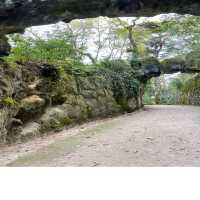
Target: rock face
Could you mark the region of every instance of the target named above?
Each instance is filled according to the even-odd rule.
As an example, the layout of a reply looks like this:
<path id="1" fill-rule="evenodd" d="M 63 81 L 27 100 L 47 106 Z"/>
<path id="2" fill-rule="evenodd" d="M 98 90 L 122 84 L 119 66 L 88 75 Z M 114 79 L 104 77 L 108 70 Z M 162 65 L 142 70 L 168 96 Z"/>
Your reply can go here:
<path id="1" fill-rule="evenodd" d="M 27 121 L 31 119 L 34 115 L 42 113 L 43 109 L 45 105 L 45 100 L 40 97 L 37 95 L 33 95 L 25 98 L 20 101 L 19 110 L 17 116 L 24 121 Z"/>
<path id="2" fill-rule="evenodd" d="M 3 56 L 7 56 L 9 54 L 10 50 L 10 45 L 9 45 L 6 37 L 2 35 L 2 37 L 0 34 L 0 57 Z"/>
<path id="3" fill-rule="evenodd" d="M 200 0 L 175 0 L 177 1 L 171 0 L 104 0 L 101 1 L 97 0 L 29 0 L 0 0 L 0 57 L 8 54 L 10 49 L 9 45 L 4 35 L 17 32 L 23 32 L 26 27 L 37 25 L 43 25 L 53 23 L 60 21 L 68 22 L 74 19 L 78 19 L 101 16 L 117 17 L 122 16 L 150 16 L 163 13 L 167 13 L 174 12 L 182 14 L 187 14 L 200 15 Z"/>
<path id="4" fill-rule="evenodd" d="M 169 74 L 178 72 L 187 73 L 200 73 L 200 53 L 199 51 L 195 51 L 187 54 L 187 56 L 171 58 L 163 60 L 161 63 L 161 69 L 163 73 L 169 73 Z"/>
<path id="5" fill-rule="evenodd" d="M 28 63 L 25 65 L 20 65 L 14 69 L 10 68 L 8 65 L 0 67 L 0 83 L 0 143 L 23 141 L 25 141 L 36 136 L 39 136 L 52 130 L 56 131 L 72 124 L 81 123 L 87 120 L 102 117 L 111 116 L 118 113 L 131 112 L 142 106 L 141 98 L 140 95 L 132 97 L 121 96 L 121 103 L 114 96 L 111 87 L 110 82 L 103 77 L 93 74 L 83 74 L 67 72 L 62 72 L 62 74 L 56 72 L 58 69 L 50 65 Z M 55 73 L 45 73 L 48 72 L 52 71 Z"/>
<path id="6" fill-rule="evenodd" d="M 58 0 L 0 0 L 0 56 L 8 54 L 10 48 L 4 35 L 17 32 L 23 32 L 26 27 L 37 25 L 43 25 L 53 23 L 60 21 L 68 22 L 74 19 L 78 19 L 101 16 L 117 17 L 122 16 L 152 16 L 157 14 L 174 12 L 182 14 L 187 14 L 200 15 L 200 0 L 175 0 L 170 0 L 102 0 Z"/>
<path id="7" fill-rule="evenodd" d="M 144 60 L 141 60 L 141 65 L 138 70 L 139 71 L 136 71 L 138 75 L 138 78 L 142 80 L 147 80 L 153 77 L 157 77 L 161 75 L 162 74 L 171 74 L 179 72 L 184 73 L 200 73 L 200 52 L 198 51 L 195 51 L 188 53 L 186 56 L 178 57 L 167 58 L 161 61 L 159 61 L 155 58 L 151 57 Z"/>
<path id="8" fill-rule="evenodd" d="M 68 22 L 74 19 L 89 18 L 87 17 L 108 16 L 113 17 L 120 16 L 150 16 L 162 13 L 176 12 L 177 13 L 200 15 L 200 4 L 199 0 L 175 0 L 177 1 L 171 0 L 106 0 L 86 0 L 20 0 L 1 0 L 0 9 L 0 34 L 4 34 L 16 32 L 22 32 L 25 27 L 45 24 L 54 23 L 62 20 Z"/>
<path id="9" fill-rule="evenodd" d="M 48 130 L 59 129 L 64 126 L 86 120 L 92 118 L 106 116 L 125 111 L 130 112 L 142 106 L 141 99 L 142 89 L 139 95 L 128 99 L 123 97 L 117 102 L 110 88 L 110 83 L 106 80 L 92 75 L 82 76 L 75 76 L 71 74 L 67 74 L 59 79 L 57 79 L 57 73 L 52 66 L 39 66 L 32 64 L 28 66 L 19 66 L 16 70 L 11 70 L 6 64 L 2 63 L 0 58 L 0 143 L 24 140 L 28 137 L 36 136 Z M 90 17 L 105 16 L 115 17 L 120 16 L 150 16 L 162 13 L 177 12 L 175 13 L 200 15 L 200 0 L 162 0 L 95 0 L 0 0 L 0 57 L 8 55 L 10 48 L 4 35 L 17 32 L 23 32 L 26 27 L 54 23 L 60 21 L 70 22 L 73 19 L 78 19 Z M 187 72 L 189 65 L 189 72 L 195 72 L 199 71 L 199 53 L 194 59 L 190 57 L 187 59 L 175 62 L 171 60 L 166 61 L 160 64 L 152 63 L 145 64 L 140 76 L 146 79 L 159 75 L 161 71 L 168 72 L 182 71 Z"/>

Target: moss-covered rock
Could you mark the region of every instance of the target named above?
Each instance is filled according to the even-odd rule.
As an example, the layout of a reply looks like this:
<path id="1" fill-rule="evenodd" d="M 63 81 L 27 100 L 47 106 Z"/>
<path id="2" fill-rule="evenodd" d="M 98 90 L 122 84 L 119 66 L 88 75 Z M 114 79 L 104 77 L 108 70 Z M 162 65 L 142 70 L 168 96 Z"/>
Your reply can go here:
<path id="1" fill-rule="evenodd" d="M 39 123 L 33 122 L 29 122 L 31 123 L 27 123 L 20 134 L 20 141 L 23 141 L 24 142 L 32 138 L 36 137 L 40 135 L 40 130 L 41 128 Z"/>
<path id="2" fill-rule="evenodd" d="M 169 58 L 162 61 L 161 62 L 162 68 L 161 66 L 162 72 L 167 73 L 183 72 L 192 73 L 196 72 L 200 72 L 200 53 L 199 51 L 195 51 L 195 52 L 188 53 L 186 56 L 178 57 Z"/>
<path id="3" fill-rule="evenodd" d="M 33 96 L 29 96 L 21 100 L 19 107 L 19 111 L 17 115 L 18 117 L 24 121 L 27 121 L 34 118 L 35 116 L 36 115 L 42 113 L 42 112 L 44 109 L 45 104 L 45 100 L 36 95 L 31 95 Z"/>
<path id="4" fill-rule="evenodd" d="M 117 101 L 120 106 L 121 106 L 122 110 L 128 112 L 132 112 L 136 110 L 137 108 L 138 110 L 138 103 L 136 99 L 137 98 L 127 98 L 129 99 L 125 98 L 118 98 L 118 101 Z"/>
<path id="5" fill-rule="evenodd" d="M 125 111 L 131 111 L 135 109 L 135 104 L 130 102 L 128 96 L 130 95 L 122 93 L 122 97 L 126 103 L 122 104 L 116 100 L 111 82 L 103 76 L 95 71 L 91 73 L 78 73 L 67 72 L 67 70 L 61 70 L 59 73 L 59 79 L 53 79 L 42 73 L 43 65 L 44 64 L 28 63 L 26 64 L 22 64 L 15 70 L 11 73 L 7 73 L 4 68 L 2 72 L 0 71 L 1 80 L 0 91 L 1 98 L 0 99 L 0 139 L 3 143 L 7 141 L 9 142 L 24 141 L 36 136 L 53 131 L 60 130 L 66 126 L 76 123 L 81 123 L 89 119 L 108 116 Z M 55 66 L 51 67 L 48 64 L 48 69 L 55 69 Z M 137 93 L 131 92 L 132 96 L 137 96 Z M 123 70 L 123 66 L 119 69 Z M 133 86 L 136 82 L 132 82 Z M 128 89 L 131 90 L 132 86 Z"/>
<path id="6" fill-rule="evenodd" d="M 61 130 L 63 127 L 68 125 L 72 123 L 72 119 L 69 118 L 69 115 L 67 111 L 65 106 L 55 106 L 57 107 L 48 108 L 38 121 L 38 122 L 41 126 L 40 131 L 43 133 L 52 130 Z"/>
<path id="7" fill-rule="evenodd" d="M 95 118 L 99 116 L 100 118 L 101 114 L 101 111 L 99 107 L 99 105 L 97 99 L 93 98 L 89 98 L 91 99 L 86 99 L 87 109 L 89 118 Z"/>
<path id="8" fill-rule="evenodd" d="M 177 57 L 173 58 L 170 58 L 166 59 L 161 62 L 162 66 L 162 71 L 166 72 L 167 73 L 171 73 L 178 72 L 183 70 L 185 65 L 185 61 L 183 57 Z"/>

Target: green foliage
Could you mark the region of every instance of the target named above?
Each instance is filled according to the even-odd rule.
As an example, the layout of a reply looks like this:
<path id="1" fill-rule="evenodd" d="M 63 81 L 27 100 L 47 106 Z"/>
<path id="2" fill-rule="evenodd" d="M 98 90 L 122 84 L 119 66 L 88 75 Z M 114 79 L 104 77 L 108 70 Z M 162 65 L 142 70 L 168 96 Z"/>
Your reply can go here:
<path id="1" fill-rule="evenodd" d="M 194 33 L 200 33 L 200 17 L 198 16 L 183 16 L 185 17 L 181 17 L 179 20 L 174 20 L 168 21 L 161 23 L 161 26 L 159 26 L 159 30 L 163 32 L 170 31 L 170 33 L 177 34 L 175 35 L 179 34 L 179 35 L 187 33 L 189 34 Z M 178 21 L 178 24 L 177 22 Z"/>
<path id="2" fill-rule="evenodd" d="M 111 82 L 113 92 L 115 97 L 118 98 L 122 97 L 127 98 L 135 97 L 138 95 L 139 87 L 139 82 L 135 77 L 135 73 L 132 67 L 126 62 L 122 60 L 116 60 L 110 61 L 106 60 L 99 65 L 101 66 L 98 71 L 99 74 L 104 76 L 105 78 Z"/>
<path id="3" fill-rule="evenodd" d="M 174 37 L 178 42 L 183 40 L 186 47 L 187 56 L 183 55 L 183 50 L 177 49 L 181 59 L 164 59 L 163 67 L 170 70 L 172 64 L 179 64 L 184 65 L 185 63 L 189 66 L 199 68 L 199 54 L 200 28 L 200 17 L 186 16 L 175 20 L 158 23 L 145 22 L 141 26 L 136 23 L 131 25 L 127 22 L 114 19 L 110 19 L 105 23 L 105 18 L 95 19 L 91 19 L 83 21 L 76 20 L 71 23 L 66 30 L 60 32 L 56 31 L 48 35 L 47 39 L 41 38 L 36 35 L 26 37 L 18 34 L 13 35 L 11 38 L 13 44 L 12 53 L 4 59 L 14 67 L 16 62 L 37 62 L 53 64 L 58 67 L 61 79 L 64 77 L 66 72 L 79 75 L 97 74 L 106 78 L 111 84 L 113 92 L 116 98 L 124 97 L 129 98 L 138 95 L 139 83 L 136 77 L 136 71 L 141 68 L 141 65 L 146 63 L 140 62 L 151 57 L 153 53 L 147 48 L 154 48 L 154 58 L 159 59 L 159 54 L 163 50 L 169 54 L 173 50 L 177 51 L 174 41 L 170 37 Z M 190 79 L 190 84 L 181 78 L 179 78 L 170 83 L 168 87 L 162 90 L 160 96 L 161 102 L 169 104 L 178 102 L 179 94 L 182 93 L 186 94 L 191 89 L 190 86 L 193 82 Z M 94 46 L 94 51 L 88 58 L 92 56 L 95 61 L 92 66 L 82 64 L 83 57 L 88 55 L 89 44 L 88 42 L 93 35 L 95 35 Z M 149 82 L 146 91 L 145 98 L 145 102 L 154 103 L 153 93 L 155 88 L 152 87 L 152 82 Z M 130 52 L 130 64 L 120 59 L 115 59 L 118 52 L 122 59 L 125 53 Z M 64 83 L 60 81 L 58 85 L 60 90 L 57 98 L 62 99 L 65 89 Z M 106 50 L 111 51 L 104 61 L 100 62 L 101 52 Z M 192 50 L 198 54 L 188 54 Z M 107 35 L 102 34 L 105 28 Z M 8 105 L 13 103 L 7 100 Z M 158 50 L 157 56 L 155 50 Z M 92 55 L 96 53 L 96 57 Z M 172 45 L 169 41 L 172 41 Z"/>
<path id="4" fill-rule="evenodd" d="M 1 105 L 9 107 L 13 107 L 17 105 L 16 99 L 15 101 L 14 99 L 10 97 L 6 97 L 2 99 L 1 98 L 0 103 Z"/>
<path id="5" fill-rule="evenodd" d="M 181 17 L 171 20 L 167 20 L 163 22 L 153 22 L 145 21 L 139 25 L 135 25 L 132 30 L 132 36 L 134 40 L 137 49 L 132 49 L 133 52 L 132 55 L 134 61 L 137 57 L 142 58 L 147 57 L 152 55 L 156 57 L 162 56 L 163 57 L 171 55 L 172 56 L 176 55 L 176 54 L 181 56 L 188 53 L 190 51 L 200 51 L 200 17 L 196 16 L 179 16 Z"/>
<path id="6" fill-rule="evenodd" d="M 168 44 L 168 46 L 166 43 L 166 47 L 170 50 L 168 51 L 175 50 L 179 51 L 183 53 L 185 49 L 186 50 L 190 49 L 193 51 L 199 50 L 200 44 L 200 17 L 198 16 L 185 16 L 183 17 L 182 17 L 178 20 L 173 20 L 161 23 L 159 26 L 159 29 L 156 30 L 162 33 L 166 33 L 166 31 L 169 35 L 169 41 L 172 37 L 176 38 L 180 38 L 183 44 L 184 44 L 184 48 L 182 49 L 176 49 L 175 45 L 171 50 L 171 45 Z"/>
<path id="7" fill-rule="evenodd" d="M 71 66 L 80 64 L 81 56 L 76 50 L 76 49 L 73 42 L 73 36 L 67 33 L 62 33 L 64 34 L 57 35 L 53 35 L 46 39 L 39 38 L 38 36 L 31 37 L 27 37 L 17 34 L 13 35 L 11 39 L 14 44 L 14 47 L 13 47 L 10 55 L 6 58 L 5 58 L 7 62 L 12 63 L 17 62 L 15 61 L 22 62 L 26 62 L 30 61 L 35 62 L 39 62 L 60 65 L 67 65 Z"/>
<path id="8" fill-rule="evenodd" d="M 200 76 L 198 75 L 181 74 L 171 80 L 166 86 L 162 88 L 159 94 L 160 104 L 174 105 L 175 104 L 200 105 Z M 144 104 L 155 104 L 155 94 L 157 89 L 154 85 L 153 83 L 153 79 L 148 82 L 148 83 L 146 87 L 144 98 Z"/>
<path id="9" fill-rule="evenodd" d="M 188 76 L 180 78 L 180 83 L 179 87 L 180 93 L 179 103 L 182 104 L 196 105 L 200 105 L 200 77 L 197 73 L 197 75 Z"/>
<path id="10" fill-rule="evenodd" d="M 179 94 L 179 104 L 189 104 L 200 105 L 200 77 L 197 73 L 197 75 L 193 75 L 189 76 L 190 75 L 184 75 L 180 76 L 173 81 L 172 84 L 173 85 L 175 85 L 176 91 L 177 92 L 178 90 Z"/>

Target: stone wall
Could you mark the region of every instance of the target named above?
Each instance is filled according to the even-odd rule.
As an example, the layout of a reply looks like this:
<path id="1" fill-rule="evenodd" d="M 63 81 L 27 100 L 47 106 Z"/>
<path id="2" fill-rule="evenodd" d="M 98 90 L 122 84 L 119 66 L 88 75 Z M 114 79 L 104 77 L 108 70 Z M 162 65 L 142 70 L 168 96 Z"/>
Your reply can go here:
<path id="1" fill-rule="evenodd" d="M 117 101 L 114 96 L 110 86 L 110 82 L 103 77 L 87 73 L 83 74 L 67 72 L 58 73 L 55 67 L 47 65 L 29 63 L 25 65 L 20 65 L 13 69 L 3 63 L 1 66 L 1 70 L 0 74 L 1 78 L 0 91 L 0 143 L 24 141 L 30 138 L 42 135 L 52 130 L 61 130 L 63 127 L 86 121 L 91 119 L 110 116 L 120 113 L 133 111 L 142 106 L 141 97 L 126 98 L 122 96 L 122 101 Z"/>

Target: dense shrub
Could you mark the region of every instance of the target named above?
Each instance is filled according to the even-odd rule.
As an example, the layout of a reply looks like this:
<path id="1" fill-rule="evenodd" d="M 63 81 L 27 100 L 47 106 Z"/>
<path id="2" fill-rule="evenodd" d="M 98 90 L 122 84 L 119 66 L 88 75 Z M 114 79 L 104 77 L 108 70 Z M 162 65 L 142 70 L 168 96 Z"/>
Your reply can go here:
<path id="1" fill-rule="evenodd" d="M 129 98 L 134 97 L 138 95 L 139 87 L 139 82 L 135 77 L 135 73 L 132 67 L 126 62 L 122 60 L 116 60 L 110 61 L 106 60 L 101 63 L 99 68 L 98 73 L 104 76 L 107 80 L 111 81 L 112 89 L 115 97 L 118 98 L 122 97 Z"/>
<path id="2" fill-rule="evenodd" d="M 188 79 L 183 83 L 180 92 L 181 90 L 180 102 L 181 104 L 185 104 L 200 105 L 200 75 L 194 75 Z"/>
<path id="3" fill-rule="evenodd" d="M 12 39 L 13 47 L 11 53 L 8 57 L 5 58 L 7 62 L 12 63 L 12 64 L 16 62 L 39 62 L 52 64 L 63 65 L 67 65 L 71 66 L 80 64 L 81 56 L 76 49 L 73 40 L 73 36 L 67 33 L 61 37 L 56 36 L 58 35 L 54 35 L 52 36 L 47 39 L 36 37 L 25 37 L 21 35 L 17 34 L 12 36 L 11 41 Z"/>
<path id="4" fill-rule="evenodd" d="M 200 105 L 200 76 L 197 74 L 190 75 L 188 74 L 181 74 L 171 80 L 170 82 L 165 84 L 165 86 L 161 88 L 159 92 L 159 96 L 160 104 L 168 104 L 172 105 L 177 104 L 196 105 Z M 154 84 L 156 79 L 152 79 L 151 81 L 150 79 L 146 87 L 144 98 L 144 104 L 156 104 L 155 93 L 156 95 L 158 89 Z"/>

